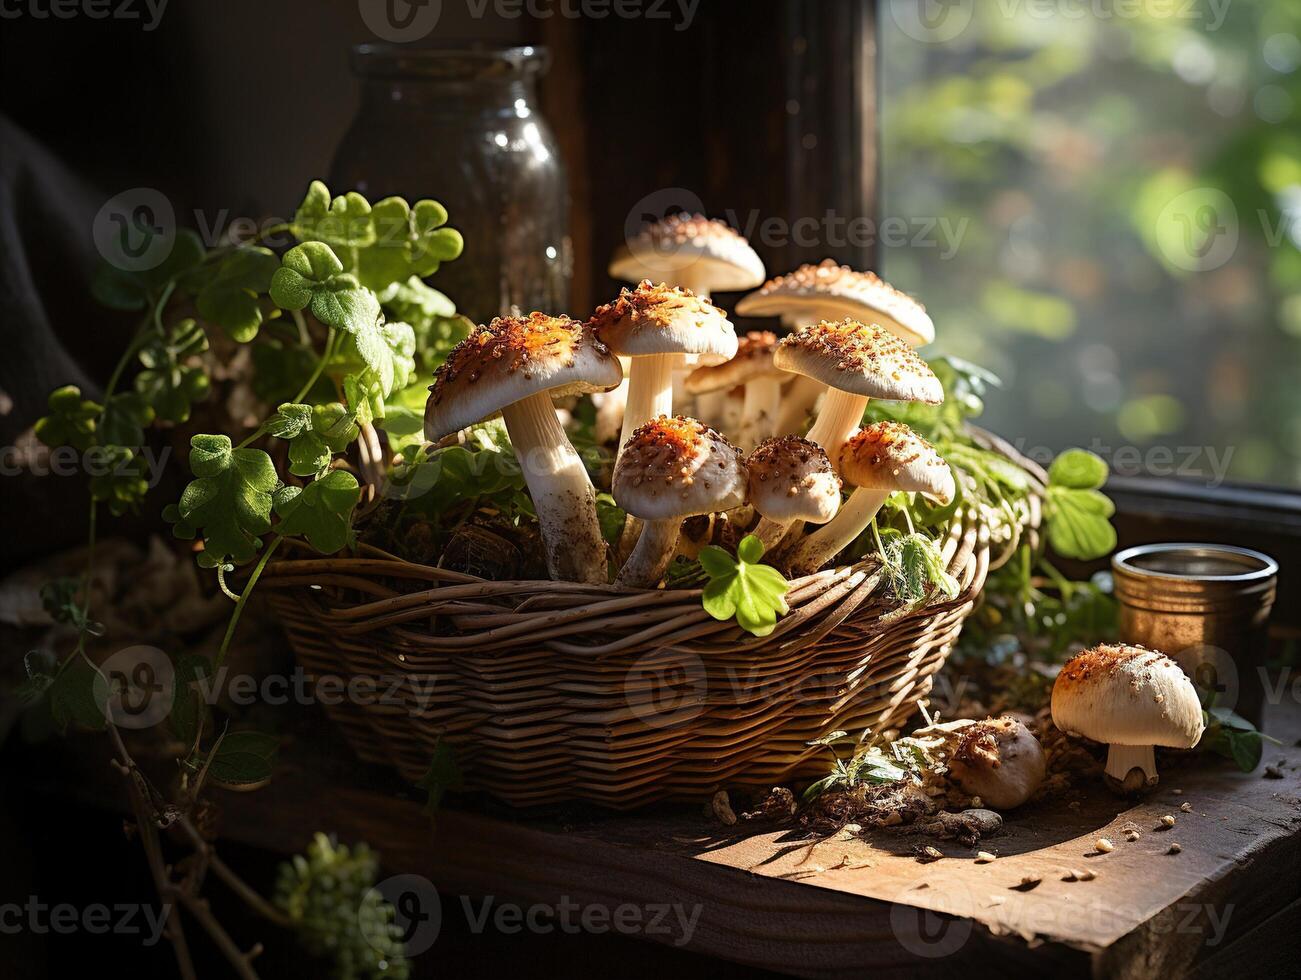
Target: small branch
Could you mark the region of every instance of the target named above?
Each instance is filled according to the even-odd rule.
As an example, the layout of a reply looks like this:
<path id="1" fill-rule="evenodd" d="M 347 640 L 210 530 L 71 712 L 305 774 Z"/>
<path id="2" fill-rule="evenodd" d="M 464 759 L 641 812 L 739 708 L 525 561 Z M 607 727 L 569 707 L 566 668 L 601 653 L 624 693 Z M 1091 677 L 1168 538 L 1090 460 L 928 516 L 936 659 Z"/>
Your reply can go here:
<path id="1" fill-rule="evenodd" d="M 245 605 L 267 563 L 276 550 L 282 538 L 276 537 L 268 546 L 241 592 L 237 601 L 217 655 L 214 659 L 212 669 L 214 677 L 223 664 Z"/>

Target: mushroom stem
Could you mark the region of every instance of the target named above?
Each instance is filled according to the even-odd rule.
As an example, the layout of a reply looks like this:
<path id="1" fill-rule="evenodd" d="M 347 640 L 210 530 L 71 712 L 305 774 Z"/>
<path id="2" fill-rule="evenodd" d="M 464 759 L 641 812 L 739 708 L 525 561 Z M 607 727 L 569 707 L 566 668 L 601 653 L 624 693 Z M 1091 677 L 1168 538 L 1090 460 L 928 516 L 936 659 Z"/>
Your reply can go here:
<path id="1" fill-rule="evenodd" d="M 541 391 L 503 409 L 503 418 L 532 497 L 545 547 L 548 572 L 553 580 L 600 584 L 607 582 L 606 546 L 601 533 L 595 505 L 595 493 L 582 461 L 565 434 L 549 397 Z"/>
<path id="2" fill-rule="evenodd" d="M 774 375 L 754 377 L 745 384 L 741 428 L 738 434 L 738 447 L 748 453 L 763 440 L 773 435 L 775 418 L 781 399 L 781 377 Z"/>
<path id="3" fill-rule="evenodd" d="M 671 417 L 673 413 L 673 381 L 674 371 L 684 360 L 684 354 L 657 354 L 633 358 L 630 370 L 627 397 L 619 445 L 619 454 L 635 429 L 651 419 L 662 415 Z"/>
<path id="4" fill-rule="evenodd" d="M 790 387 L 782 399 L 775 430 L 779 433 L 794 433 L 798 432 L 815 406 L 825 387 L 817 381 L 802 375 L 796 375 Z"/>
<path id="5" fill-rule="evenodd" d="M 806 438 L 821 446 L 839 472 L 838 458 L 839 452 L 844 443 L 857 432 L 862 423 L 863 415 L 869 400 L 866 396 L 849 393 L 833 388 L 829 388 L 818 416 Z"/>
<path id="6" fill-rule="evenodd" d="M 765 553 L 771 552 L 778 543 L 783 539 L 793 522 L 780 522 L 764 517 L 751 533 L 757 536 L 764 547 Z"/>
<path id="7" fill-rule="evenodd" d="M 789 563 L 794 574 L 803 575 L 815 572 L 859 536 L 869 525 L 889 495 L 891 491 L 870 489 L 857 487 L 833 519 L 803 539 L 790 557 Z"/>
<path id="8" fill-rule="evenodd" d="M 636 545 L 627 561 L 618 573 L 615 584 L 636 588 L 655 588 L 663 577 L 674 554 L 680 533 L 681 519 L 646 521 Z"/>
<path id="9" fill-rule="evenodd" d="M 1159 779 L 1155 762 L 1154 745 L 1139 746 L 1110 743 L 1105 771 L 1105 781 L 1114 791 L 1127 794 L 1140 792 L 1154 787 Z"/>

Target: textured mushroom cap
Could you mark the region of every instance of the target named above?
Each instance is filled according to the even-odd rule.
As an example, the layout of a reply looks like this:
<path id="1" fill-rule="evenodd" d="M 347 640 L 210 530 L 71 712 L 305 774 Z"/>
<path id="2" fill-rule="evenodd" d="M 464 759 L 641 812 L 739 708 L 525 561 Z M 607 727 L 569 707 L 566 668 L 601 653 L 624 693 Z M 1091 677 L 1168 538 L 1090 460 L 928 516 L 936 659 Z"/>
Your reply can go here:
<path id="1" fill-rule="evenodd" d="M 689 290 L 644 280 L 633 289 L 623 289 L 616 300 L 597 308 L 589 323 L 596 337 L 617 355 L 630 357 L 677 353 L 704 355 L 725 361 L 736 353 L 738 344 L 734 328 L 724 312 L 708 300 L 697 296 Z"/>
<path id="2" fill-rule="evenodd" d="M 724 363 L 700 367 L 690 373 L 685 380 L 686 391 L 693 395 L 707 393 L 744 384 L 758 376 L 789 377 L 788 373 L 775 366 L 774 355 L 779 341 L 774 333 L 767 331 L 751 331 L 739 340 L 734 356 Z"/>
<path id="3" fill-rule="evenodd" d="M 862 428 L 842 446 L 839 455 L 839 471 L 847 482 L 857 487 L 874 490 L 920 492 L 943 503 L 952 501 L 956 488 L 952 473 L 948 465 L 931 444 L 900 422 L 882 421 Z"/>
<path id="4" fill-rule="evenodd" d="M 997 809 L 1012 809 L 1028 801 L 1046 776 L 1046 759 L 1040 742 L 1022 723 L 1012 718 L 1005 718 L 989 719 L 962 727 L 956 731 L 956 745 L 948 764 L 951 776 L 965 792 L 981 798 L 982 802 Z"/>
<path id="5" fill-rule="evenodd" d="M 783 339 L 775 355 L 775 365 L 787 371 L 805 375 L 838 390 L 873 398 L 938 404 L 944 400 L 942 385 L 926 363 L 905 343 L 882 327 L 851 319 L 836 322 L 824 321 L 801 328 Z"/>
<path id="6" fill-rule="evenodd" d="M 671 280 L 684 269 L 690 268 L 704 279 L 712 290 L 729 291 L 753 288 L 764 281 L 765 271 L 762 262 L 744 237 L 723 222 L 700 215 L 675 214 L 649 226 L 616 250 L 609 267 L 609 274 L 618 279 L 637 282 L 645 277 Z"/>
<path id="7" fill-rule="evenodd" d="M 914 347 L 934 342 L 935 326 L 922 304 L 870 272 L 860 272 L 827 259 L 817 265 L 807 264 L 788 274 L 769 280 L 759 290 L 744 297 L 737 304 L 736 313 L 746 316 L 785 316 L 798 318 L 802 315 L 817 320 L 839 317 L 851 317 L 878 323 Z"/>
<path id="8" fill-rule="evenodd" d="M 503 317 L 479 327 L 453 349 L 435 374 L 425 412 L 425 437 L 433 442 L 493 415 L 504 408 L 537 393 L 546 392 L 553 397 L 610 390 L 621 384 L 623 373 L 620 363 L 585 325 L 564 316 L 554 317 L 535 312 L 526 317 Z"/>
<path id="9" fill-rule="evenodd" d="M 780 523 L 802 520 L 822 524 L 834 517 L 840 506 L 841 482 L 824 451 L 815 443 L 793 434 L 765 440 L 747 458 L 749 498 L 752 505 L 764 517 Z"/>
<path id="10" fill-rule="evenodd" d="M 1053 721 L 1060 730 L 1110 744 L 1191 748 L 1199 741 L 1204 726 L 1200 702 L 1194 686 L 1175 661 L 1162 653 L 1136 646 L 1103 644 L 1077 655 L 1062 668 L 1054 685 L 1051 701 Z"/>
<path id="11" fill-rule="evenodd" d="M 747 479 L 742 454 L 714 429 L 692 418 L 659 416 L 636 429 L 622 449 L 613 475 L 612 491 L 620 507 L 642 520 L 666 520 L 728 510 L 745 503 Z"/>

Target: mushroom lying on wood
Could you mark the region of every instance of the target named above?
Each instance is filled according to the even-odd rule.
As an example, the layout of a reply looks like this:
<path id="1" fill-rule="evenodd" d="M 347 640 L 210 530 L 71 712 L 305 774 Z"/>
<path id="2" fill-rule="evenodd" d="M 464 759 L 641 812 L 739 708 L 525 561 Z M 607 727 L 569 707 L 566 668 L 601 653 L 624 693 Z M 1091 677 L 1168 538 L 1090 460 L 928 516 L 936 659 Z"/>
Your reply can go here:
<path id="1" fill-rule="evenodd" d="M 773 360 L 780 369 L 811 377 L 829 387 L 820 411 L 807 437 L 822 446 L 831 460 L 837 462 L 841 446 L 859 429 L 869 398 L 938 404 L 945 398 L 942 385 L 926 363 L 907 345 L 881 327 L 848 319 L 834 323 L 826 321 L 799 329 L 782 340 Z"/>
<path id="2" fill-rule="evenodd" d="M 762 518 L 754 532 L 767 550 L 773 548 L 796 520 L 824 524 L 835 516 L 840 506 L 841 482 L 822 449 L 814 443 L 793 434 L 766 440 L 747 457 L 750 503 Z"/>
<path id="3" fill-rule="evenodd" d="M 532 497 L 546 549 L 546 563 L 552 579 L 590 583 L 607 582 L 606 548 L 596 513 L 595 494 L 584 464 L 570 443 L 558 419 L 551 397 L 611 390 L 621 382 L 622 370 L 618 362 L 584 325 L 570 319 L 534 313 L 527 317 L 504 317 L 479 327 L 453 349 L 436 373 L 425 410 L 424 435 L 432 443 L 501 412 Z"/>
<path id="4" fill-rule="evenodd" d="M 891 492 L 920 492 L 942 503 L 950 501 L 956 491 L 953 475 L 947 464 L 930 444 L 901 423 L 883 421 L 863 428 L 841 448 L 839 469 L 846 482 L 857 487 L 832 520 L 802 540 L 790 555 L 789 561 L 793 574 L 801 575 L 815 572 L 858 537 L 870 524 Z"/>
<path id="5" fill-rule="evenodd" d="M 697 515 L 729 510 L 744 503 L 746 492 L 746 469 L 741 455 L 721 434 L 694 419 L 658 417 L 639 427 L 625 446 L 616 465 L 612 482 L 612 492 L 620 508 L 646 522 L 636 546 L 616 578 L 617 584 L 641 588 L 654 588 L 660 582 L 674 553 L 684 518 Z"/>
<path id="6" fill-rule="evenodd" d="M 1153 788 L 1158 782 L 1154 746 L 1193 748 L 1204 730 L 1202 709 L 1195 687 L 1175 661 L 1162 653 L 1137 646 L 1103 644 L 1079 654 L 1064 665 L 1055 682 L 1051 702 L 1053 722 L 1063 733 L 1080 735 L 1110 745 L 1104 774 L 1108 786 L 1118 793 L 1138 793 Z"/>
<path id="7" fill-rule="evenodd" d="M 976 722 L 957 728 L 948 763 L 950 775 L 964 792 L 980 798 L 983 803 L 998 810 L 1013 809 L 1028 801 L 1046 777 L 1046 759 L 1040 742 L 1022 723 L 1013 718 L 1004 717 Z"/>

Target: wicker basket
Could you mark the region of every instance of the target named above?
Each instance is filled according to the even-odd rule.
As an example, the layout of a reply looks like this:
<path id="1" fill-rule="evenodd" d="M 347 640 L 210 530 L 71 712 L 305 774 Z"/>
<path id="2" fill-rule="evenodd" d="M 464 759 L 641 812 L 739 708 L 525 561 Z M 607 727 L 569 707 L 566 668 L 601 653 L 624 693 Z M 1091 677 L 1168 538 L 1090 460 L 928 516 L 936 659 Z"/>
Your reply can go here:
<path id="1" fill-rule="evenodd" d="M 725 786 L 763 787 L 825 774 L 826 756 L 806 744 L 835 730 L 883 729 L 900 726 L 927 694 L 990 570 L 989 533 L 972 510 L 956 516 L 944 541 L 943 556 L 961 588 L 956 598 L 902 613 L 887 600 L 874 559 L 796 579 L 787 597 L 791 610 L 768 637 L 756 638 L 703 612 L 699 590 L 649 591 L 546 581 L 497 582 L 405 561 L 364 546 L 359 557 L 315 557 L 272 562 L 263 578 L 304 672 L 352 681 L 352 692 L 326 707 L 362 759 L 392 766 L 413 783 L 424 775 L 440 738 L 453 746 L 469 787 L 521 806 L 582 799 L 620 810 L 663 799 L 700 799 Z M 990 437 L 990 441 L 1042 481 L 1042 471 Z M 1037 529 L 1039 509 L 1034 499 L 1023 530 Z"/>

